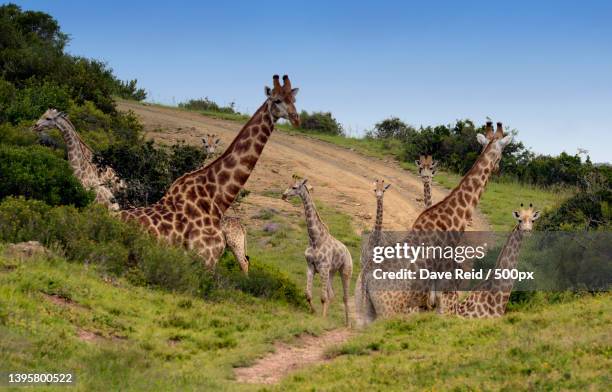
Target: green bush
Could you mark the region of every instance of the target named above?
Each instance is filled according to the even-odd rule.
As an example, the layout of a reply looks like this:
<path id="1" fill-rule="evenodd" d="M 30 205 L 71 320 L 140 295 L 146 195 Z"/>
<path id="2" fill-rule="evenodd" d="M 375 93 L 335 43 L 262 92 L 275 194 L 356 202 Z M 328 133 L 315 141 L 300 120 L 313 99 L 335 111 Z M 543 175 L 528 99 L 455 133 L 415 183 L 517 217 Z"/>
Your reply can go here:
<path id="1" fill-rule="evenodd" d="M 31 130 L 29 126 L 13 126 L 7 123 L 3 124 L 0 124 L 0 144 L 4 144 L 20 146 L 27 146 L 34 145 L 38 143 L 38 137 L 35 132 Z"/>
<path id="2" fill-rule="evenodd" d="M 612 190 L 608 187 L 597 187 L 594 189 L 585 189 L 565 201 L 558 207 L 550 211 L 546 211 L 538 221 L 536 226 L 538 230 L 547 231 L 555 231 L 559 230 L 570 231 L 578 230 L 609 229 L 612 227 Z"/>
<path id="3" fill-rule="evenodd" d="M 165 193 L 168 188 L 176 178 L 199 167 L 206 157 L 205 150 L 182 143 L 178 143 L 169 147 L 157 146 L 151 140 L 144 143 L 132 144 L 113 144 L 95 156 L 95 161 L 101 164 L 113 166 L 121 178 L 125 181 L 128 188 L 114 195 L 121 205 L 125 207 L 132 206 L 145 206 L 157 202 Z"/>
<path id="4" fill-rule="evenodd" d="M 77 179 L 73 176 L 73 172 L 66 161 L 54 154 L 48 149 L 39 146 L 19 147 L 0 144 L 0 199 L 12 195 L 19 195 L 44 201 L 51 205 L 68 204 L 73 204 L 80 207 L 87 205 L 93 200 L 93 194 L 85 190 Z"/>
<path id="5" fill-rule="evenodd" d="M 187 102 L 179 103 L 178 107 L 193 110 L 213 112 L 233 114 L 239 113 L 235 109 L 235 103 L 233 102 L 226 106 L 222 106 L 211 100 L 207 97 L 203 98 L 197 99 L 191 99 Z"/>
<path id="6" fill-rule="evenodd" d="M 300 114 L 300 129 L 335 135 L 343 135 L 344 133 L 343 129 L 340 123 L 334 118 L 330 112 L 315 112 L 309 113 L 303 110 Z"/>
<path id="7" fill-rule="evenodd" d="M 143 90 L 136 87 L 136 81 L 122 82 L 113 75 L 112 70 L 104 62 L 69 55 L 63 51 L 69 40 L 67 35 L 63 33 L 57 21 L 51 16 L 43 12 L 25 11 L 15 4 L 0 5 L 0 74 L 4 80 L 0 84 L 0 103 L 5 102 L 8 96 L 12 101 L 9 113 L 13 122 L 23 119 L 35 119 L 51 105 L 63 111 L 68 107 L 68 98 L 79 105 L 89 101 L 105 113 L 116 113 L 113 98 L 115 94 L 133 99 L 143 99 L 146 95 Z M 3 109 L 0 117 L 6 117 Z M 1 105 L 4 110 L 9 106 Z"/>
<path id="8" fill-rule="evenodd" d="M 113 217 L 101 206 L 93 205 L 80 210 L 71 206 L 51 207 L 40 201 L 9 197 L 0 203 L 0 242 L 17 242 L 35 240 L 64 252 L 67 259 L 96 266 L 103 272 L 125 277 L 135 284 L 145 285 L 212 298 L 223 296 L 226 290 L 239 290 L 254 296 L 278 300 L 292 304 L 300 305 L 304 303 L 297 285 L 281 272 L 260 262 L 255 261 L 248 278 L 238 271 L 237 262 L 228 254 L 224 255 L 215 272 L 211 273 L 204 268 L 201 260 L 196 254 L 163 243 L 150 236 L 136 225 L 124 223 Z"/>

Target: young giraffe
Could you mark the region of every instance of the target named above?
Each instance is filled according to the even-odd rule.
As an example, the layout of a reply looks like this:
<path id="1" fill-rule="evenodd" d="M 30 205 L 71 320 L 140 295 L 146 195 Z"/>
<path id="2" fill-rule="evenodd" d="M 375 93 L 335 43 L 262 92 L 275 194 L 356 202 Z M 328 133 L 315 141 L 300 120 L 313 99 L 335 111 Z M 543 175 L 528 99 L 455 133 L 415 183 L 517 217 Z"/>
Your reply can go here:
<path id="1" fill-rule="evenodd" d="M 425 208 L 429 208 L 432 204 L 431 185 L 433 176 L 434 176 L 437 168 L 438 162 L 433 160 L 432 156 L 430 155 L 425 156 L 421 155 L 419 160 L 416 160 L 415 163 L 417 166 L 419 174 L 423 182 L 424 190 L 424 196 L 423 200 L 424 202 Z"/>
<path id="2" fill-rule="evenodd" d="M 93 153 L 90 147 L 83 141 L 73 125 L 68 118 L 66 113 L 60 112 L 55 109 L 48 109 L 34 125 L 33 130 L 39 133 L 49 129 L 57 128 L 61 133 L 67 148 L 67 154 L 69 163 L 74 172 L 75 176 L 86 189 L 94 189 L 96 196 L 95 201 L 104 205 L 112 211 L 119 211 L 119 206 L 114 197 L 113 192 L 120 190 L 126 186 L 124 181 L 120 180 L 116 173 L 111 167 L 100 168 L 93 163 Z"/>
<path id="3" fill-rule="evenodd" d="M 202 138 L 202 140 L 203 146 L 207 156 L 205 162 L 209 160 L 210 157 L 214 157 L 216 155 L 217 149 L 220 145 L 220 139 L 214 134 L 207 134 L 205 138 Z"/>
<path id="4" fill-rule="evenodd" d="M 366 325 L 373 321 L 375 317 L 373 305 L 366 294 L 367 292 L 366 284 L 368 280 L 363 278 L 364 275 L 371 273 L 372 262 L 370 260 L 370 256 L 369 251 L 381 243 L 382 239 L 383 213 L 383 200 L 385 191 L 390 187 L 390 184 L 385 185 L 382 179 L 375 180 L 375 188 L 374 190 L 377 204 L 375 225 L 372 232 L 368 238 L 367 248 L 362 249 L 361 270 L 356 282 L 355 295 L 355 300 L 357 320 L 357 326 L 361 327 Z"/>
<path id="5" fill-rule="evenodd" d="M 477 138 L 483 149 L 479 157 L 474 164 L 455 189 L 441 201 L 421 213 L 414 223 L 412 229 L 419 238 L 417 243 L 424 242 L 435 245 L 441 241 L 444 247 L 450 236 L 435 234 L 442 232 L 463 232 L 483 192 L 490 175 L 497 169 L 503 150 L 512 140 L 512 135 L 504 135 L 502 123 L 497 123 L 497 131 L 493 133 L 491 121 L 486 124 L 486 135 L 478 134 Z M 457 291 L 446 291 L 441 294 L 430 290 L 422 280 L 413 290 L 398 289 L 392 281 L 385 290 L 369 290 L 366 294 L 373 303 L 376 315 L 380 317 L 388 317 L 398 313 L 410 313 L 430 308 L 435 303 L 440 313 L 455 313 L 457 301 Z M 429 269 L 428 260 L 419 260 L 413 265 Z M 373 277 L 368 276 L 368 281 Z"/>
<path id="6" fill-rule="evenodd" d="M 186 174 L 175 180 L 161 200 L 157 203 L 148 207 L 125 210 L 121 213 L 122 219 L 137 221 L 158 237 L 166 239 L 175 244 L 181 244 L 187 248 L 196 250 L 203 258 L 205 266 L 213 268 L 224 250 L 226 243 L 221 226 L 221 220 L 227 210 L 247 181 L 259 158 L 274 128 L 274 123 L 280 118 L 285 118 L 295 126 L 299 126 L 299 116 L 294 104 L 298 89 L 292 89 L 288 75 L 283 77 L 283 86 L 279 83 L 279 78 L 276 74 L 273 78 L 274 88 L 265 87 L 267 99 L 246 124 L 226 150 L 210 164 Z"/>
<path id="7" fill-rule="evenodd" d="M 309 245 L 305 252 L 307 267 L 306 297 L 311 310 L 315 312 L 312 302 L 312 287 L 314 275 L 318 272 L 321 278 L 321 300 L 323 308 L 322 314 L 326 318 L 329 302 L 334 297 L 332 285 L 334 274 L 340 271 L 343 288 L 343 296 L 346 325 L 349 325 L 349 305 L 348 305 L 350 282 L 353 267 L 351 255 L 345 245 L 331 235 L 327 227 L 320 218 L 306 184 L 307 179 L 297 181 L 283 192 L 282 197 L 283 201 L 292 196 L 299 196 L 303 202 L 309 239 Z"/>
<path id="8" fill-rule="evenodd" d="M 469 296 L 464 299 L 457 307 L 456 314 L 462 317 L 472 318 L 500 317 L 505 313 L 505 309 L 509 299 L 512 289 L 514 283 L 514 279 L 503 279 L 501 280 L 490 280 L 482 282 L 473 289 Z M 518 223 L 514 228 L 501 251 L 496 262 L 495 269 L 512 269 L 516 268 L 521 245 L 524 235 L 532 230 L 533 226 L 533 222 L 539 218 L 540 211 L 535 211 L 530 203 L 529 209 L 523 209 L 521 203 L 521 210 L 513 212 L 513 216 L 517 219 Z"/>
<path id="9" fill-rule="evenodd" d="M 238 217 L 232 216 L 224 215 L 221 221 L 221 227 L 226 243 L 238 262 L 243 273 L 248 274 L 250 259 L 246 252 L 247 247 L 246 230 Z M 221 145 L 220 140 L 216 134 L 208 134 L 202 140 L 206 157 L 205 161 L 202 163 L 202 167 L 206 166 L 208 161 L 217 155 L 217 150 Z"/>

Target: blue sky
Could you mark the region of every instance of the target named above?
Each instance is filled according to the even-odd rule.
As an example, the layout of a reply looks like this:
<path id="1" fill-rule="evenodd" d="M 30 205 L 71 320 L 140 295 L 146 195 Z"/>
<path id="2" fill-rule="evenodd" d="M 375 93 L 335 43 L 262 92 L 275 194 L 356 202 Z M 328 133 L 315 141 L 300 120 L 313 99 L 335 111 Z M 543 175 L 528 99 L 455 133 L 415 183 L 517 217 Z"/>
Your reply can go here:
<path id="1" fill-rule="evenodd" d="M 121 79 L 137 78 L 153 101 L 172 104 L 189 98 L 207 96 L 223 104 L 234 100 L 241 111 L 252 112 L 264 100 L 263 89 L 274 73 L 288 73 L 299 90 L 298 109 L 331 111 L 351 135 L 358 135 L 385 117 L 396 116 L 415 126 L 453 123 L 456 119 L 469 118 L 480 124 L 489 116 L 519 130 L 519 139 L 536 152 L 554 154 L 564 151 L 574 154 L 578 147 L 588 150 L 594 162 L 612 162 L 612 1 L 542 1 L 518 2 L 479 1 L 383 2 L 241 2 L 161 2 L 153 1 L 93 2 L 65 1 L 18 1 L 24 8 L 50 12 L 71 36 L 70 53 L 106 60 Z"/>

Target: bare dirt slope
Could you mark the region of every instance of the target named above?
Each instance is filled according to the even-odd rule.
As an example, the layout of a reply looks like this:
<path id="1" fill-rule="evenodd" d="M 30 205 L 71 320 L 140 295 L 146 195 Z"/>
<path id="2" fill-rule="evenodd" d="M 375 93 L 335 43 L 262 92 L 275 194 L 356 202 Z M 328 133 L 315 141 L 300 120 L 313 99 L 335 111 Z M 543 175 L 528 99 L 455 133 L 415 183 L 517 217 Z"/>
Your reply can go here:
<path id="1" fill-rule="evenodd" d="M 385 194 L 385 229 L 390 230 L 404 230 L 409 228 L 414 220 L 423 209 L 423 203 L 416 200 L 422 197 L 422 181 L 393 162 L 372 158 L 332 144 L 314 139 L 285 133 L 277 130 L 273 134 L 245 187 L 251 191 L 240 214 L 249 216 L 252 210 L 272 207 L 280 210 L 296 212 L 297 207 L 281 201 L 279 194 L 290 184 L 293 173 L 307 178 L 314 189 L 314 197 L 329 206 L 353 216 L 356 231 L 372 227 L 376 206 L 373 188 L 373 179 L 382 178 L 393 185 Z M 208 133 L 217 134 L 222 142 L 222 148 L 227 147 L 243 125 L 236 122 L 216 119 L 192 112 L 157 106 L 124 101 L 119 101 L 119 110 L 132 110 L 139 116 L 145 126 L 148 136 L 159 142 L 170 143 L 182 140 L 190 144 L 202 146 L 201 138 Z M 486 230 L 488 226 L 481 214 L 476 213 L 471 230 Z M 449 192 L 441 187 L 433 187 L 433 203 L 442 199 Z"/>

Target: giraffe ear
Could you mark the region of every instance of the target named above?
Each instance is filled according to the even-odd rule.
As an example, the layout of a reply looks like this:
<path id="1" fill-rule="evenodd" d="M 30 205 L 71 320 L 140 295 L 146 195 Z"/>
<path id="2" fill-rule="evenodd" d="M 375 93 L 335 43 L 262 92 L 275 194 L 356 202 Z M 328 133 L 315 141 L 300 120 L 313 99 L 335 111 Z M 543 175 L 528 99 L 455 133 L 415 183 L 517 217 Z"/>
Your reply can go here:
<path id="1" fill-rule="evenodd" d="M 499 144 L 502 149 L 506 147 L 507 145 L 511 143 L 513 139 L 513 135 L 509 135 L 507 136 L 506 136 L 500 140 L 499 139 Z"/>
<path id="2" fill-rule="evenodd" d="M 486 146 L 488 143 L 488 139 L 485 137 L 486 136 L 478 132 L 477 136 L 477 140 L 482 146 Z"/>
<path id="3" fill-rule="evenodd" d="M 391 185 L 392 184 L 387 184 L 384 188 L 384 190 L 387 190 Z"/>
<path id="4" fill-rule="evenodd" d="M 299 91 L 299 88 L 295 88 L 291 90 L 291 95 L 295 98 L 297 95 Z"/>
<path id="5" fill-rule="evenodd" d="M 533 213 L 532 219 L 533 221 L 537 220 L 540 216 L 540 211 L 538 210 Z"/>
<path id="6" fill-rule="evenodd" d="M 272 89 L 270 87 L 266 86 L 265 87 L 265 95 L 269 98 L 271 97 L 272 93 Z"/>
<path id="7" fill-rule="evenodd" d="M 416 160 L 414 161 L 416 166 L 419 167 L 420 167 L 420 161 L 418 160 Z"/>
<path id="8" fill-rule="evenodd" d="M 220 140 L 218 137 L 215 141 L 215 145 L 219 145 L 221 141 Z"/>
<path id="9" fill-rule="evenodd" d="M 301 184 L 303 185 L 307 183 L 308 179 L 306 178 L 302 180 Z"/>
<path id="10" fill-rule="evenodd" d="M 520 219 L 520 213 L 517 211 L 513 211 L 513 215 L 515 219 Z"/>

